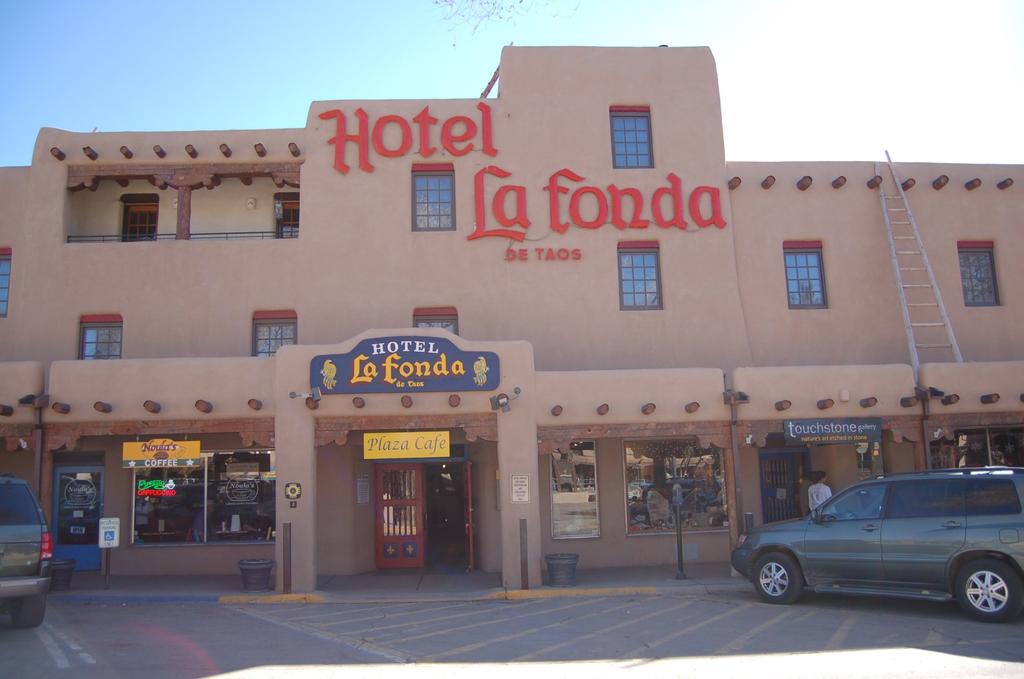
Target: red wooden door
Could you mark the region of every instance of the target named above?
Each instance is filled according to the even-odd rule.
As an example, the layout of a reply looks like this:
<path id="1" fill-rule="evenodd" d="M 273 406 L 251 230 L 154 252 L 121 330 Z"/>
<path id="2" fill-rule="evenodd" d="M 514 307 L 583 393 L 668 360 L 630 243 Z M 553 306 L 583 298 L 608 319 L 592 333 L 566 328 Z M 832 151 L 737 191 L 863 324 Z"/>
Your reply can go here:
<path id="1" fill-rule="evenodd" d="M 464 512 L 468 556 L 467 571 L 474 571 L 475 563 L 474 532 L 474 522 L 472 492 L 472 463 L 467 459 L 463 465 L 464 485 L 464 501 L 465 505 Z"/>
<path id="2" fill-rule="evenodd" d="M 424 566 L 425 526 L 424 496 L 425 492 L 424 469 L 422 464 L 376 464 L 375 469 L 376 525 L 375 529 L 376 567 L 380 569 L 397 568 L 418 568 Z"/>

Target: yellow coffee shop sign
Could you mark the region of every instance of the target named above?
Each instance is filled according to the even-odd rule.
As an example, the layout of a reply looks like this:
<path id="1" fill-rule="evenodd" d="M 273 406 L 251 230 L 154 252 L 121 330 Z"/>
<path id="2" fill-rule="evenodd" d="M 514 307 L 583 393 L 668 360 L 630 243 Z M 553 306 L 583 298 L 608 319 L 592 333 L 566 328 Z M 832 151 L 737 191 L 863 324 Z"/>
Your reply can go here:
<path id="1" fill-rule="evenodd" d="M 364 433 L 363 442 L 364 460 L 398 459 L 450 458 L 450 433 L 446 431 L 420 432 Z"/>
<path id="2" fill-rule="evenodd" d="M 122 444 L 122 468 L 145 468 L 188 467 L 201 465 L 201 447 L 199 441 L 177 441 L 170 439 L 152 439 L 145 442 L 126 442 Z"/>

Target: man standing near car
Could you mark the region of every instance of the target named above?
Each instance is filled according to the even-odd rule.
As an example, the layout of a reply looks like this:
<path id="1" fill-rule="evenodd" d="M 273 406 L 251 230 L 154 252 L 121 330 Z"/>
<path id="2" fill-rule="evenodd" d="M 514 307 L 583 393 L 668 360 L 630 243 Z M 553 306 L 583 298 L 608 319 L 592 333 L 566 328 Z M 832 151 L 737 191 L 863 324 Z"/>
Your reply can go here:
<path id="1" fill-rule="evenodd" d="M 812 473 L 813 482 L 808 488 L 808 504 L 810 512 L 812 512 L 831 498 L 832 494 L 831 488 L 824 482 L 827 476 L 826 472 L 818 470 Z"/>

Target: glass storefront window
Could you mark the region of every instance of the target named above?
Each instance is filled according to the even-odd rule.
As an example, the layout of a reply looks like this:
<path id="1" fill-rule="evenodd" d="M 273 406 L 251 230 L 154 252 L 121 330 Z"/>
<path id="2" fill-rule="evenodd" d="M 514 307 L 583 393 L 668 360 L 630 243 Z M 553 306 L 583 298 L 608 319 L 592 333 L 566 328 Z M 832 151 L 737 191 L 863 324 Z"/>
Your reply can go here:
<path id="1" fill-rule="evenodd" d="M 552 538 L 600 537 L 598 506 L 596 447 L 594 441 L 572 441 L 569 452 L 557 451 L 551 455 L 551 479 L 552 485 L 551 504 Z"/>
<path id="2" fill-rule="evenodd" d="M 204 492 L 204 467 L 197 467 L 153 468 L 136 471 L 134 483 L 134 543 L 169 542 L 203 542 Z"/>
<path id="3" fill-rule="evenodd" d="M 727 520 L 722 450 L 714 446 L 702 448 L 696 439 L 625 441 L 624 456 L 626 486 L 627 530 L 628 534 L 667 532 L 675 531 L 674 507 L 678 506 L 683 531 L 702 530 L 722 528 Z"/>
<path id="4" fill-rule="evenodd" d="M 272 452 L 235 452 L 231 453 L 216 453 L 208 460 L 210 500 L 208 541 L 269 540 L 273 532 L 275 521 L 274 513 L 276 474 L 274 470 Z"/>
<path id="5" fill-rule="evenodd" d="M 205 543 L 225 541 L 272 540 L 274 535 L 276 477 L 273 451 L 235 451 L 231 452 L 204 452 L 200 464 L 192 467 L 150 468 L 133 470 L 133 544 L 162 543 Z"/>
<path id="6" fill-rule="evenodd" d="M 954 430 L 952 442 L 946 439 L 932 442 L 930 448 L 930 467 L 934 469 L 948 468 L 981 467 L 989 465 L 1021 466 L 1024 462 L 1024 428 L 979 428 Z"/>

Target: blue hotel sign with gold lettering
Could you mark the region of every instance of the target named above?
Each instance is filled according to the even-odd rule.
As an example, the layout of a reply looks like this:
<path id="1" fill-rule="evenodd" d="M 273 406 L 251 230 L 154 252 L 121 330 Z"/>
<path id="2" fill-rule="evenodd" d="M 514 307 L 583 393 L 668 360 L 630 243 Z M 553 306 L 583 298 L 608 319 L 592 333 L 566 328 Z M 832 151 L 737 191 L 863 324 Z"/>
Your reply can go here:
<path id="1" fill-rule="evenodd" d="M 459 349 L 449 340 L 437 337 L 395 336 L 362 340 L 350 353 L 314 356 L 310 368 L 310 385 L 324 394 L 429 392 L 434 391 L 487 391 L 496 389 L 500 380 L 499 358 L 494 352 L 466 352 Z"/>

